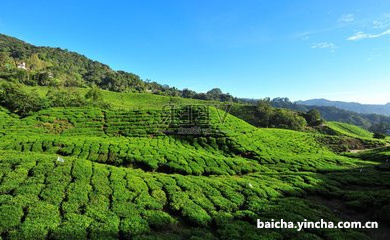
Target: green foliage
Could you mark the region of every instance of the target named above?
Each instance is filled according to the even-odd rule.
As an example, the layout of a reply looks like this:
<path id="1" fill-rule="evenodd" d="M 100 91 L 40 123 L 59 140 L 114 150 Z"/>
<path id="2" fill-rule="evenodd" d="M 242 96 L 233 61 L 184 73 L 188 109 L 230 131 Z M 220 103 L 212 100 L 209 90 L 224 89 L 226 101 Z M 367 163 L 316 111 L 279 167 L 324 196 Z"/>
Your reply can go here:
<path id="1" fill-rule="evenodd" d="M 386 122 L 380 122 L 380 123 L 372 125 L 370 128 L 370 131 L 374 132 L 374 138 L 381 139 L 385 139 L 386 137 L 389 133 L 390 127 L 390 123 Z"/>
<path id="2" fill-rule="evenodd" d="M 85 106 L 86 102 L 84 98 L 76 91 L 62 89 L 60 90 L 54 89 L 50 89 L 47 94 L 46 96 L 52 107 L 76 107 Z"/>
<path id="3" fill-rule="evenodd" d="M 276 109 L 271 116 L 269 121 L 268 126 L 288 129 L 297 130 L 301 130 L 305 127 L 307 123 L 306 123 L 305 119 L 295 112 L 283 109 Z"/>
<path id="4" fill-rule="evenodd" d="M 320 112 L 316 109 L 312 109 L 305 113 L 304 116 L 309 126 L 317 126 L 321 124 L 322 122 L 321 116 Z"/>
<path id="5" fill-rule="evenodd" d="M 121 221 L 121 225 L 120 228 L 124 235 L 128 237 L 133 236 L 135 236 L 147 233 L 151 230 L 150 229 L 148 225 L 148 222 L 139 216 L 135 216 L 132 216 Z"/>
<path id="6" fill-rule="evenodd" d="M 51 64 L 45 62 L 40 59 L 37 53 L 33 53 L 27 61 L 30 66 L 31 70 L 40 70 L 44 68 L 49 67 Z"/>
<path id="7" fill-rule="evenodd" d="M 3 83 L 0 88 L 0 104 L 5 107 L 9 109 L 9 110 L 22 116 L 26 116 L 33 112 L 38 111 L 46 107 L 47 103 L 42 99 L 34 92 L 29 93 L 23 90 L 21 86 L 17 84 L 7 83 Z"/>
<path id="8" fill-rule="evenodd" d="M 0 52 L 0 71 L 3 72 L 7 72 L 11 70 L 15 69 L 15 63 L 13 59 L 11 58 L 7 52 Z"/>
<path id="9" fill-rule="evenodd" d="M 160 229 L 160 230 L 169 228 L 172 225 L 176 223 L 176 220 L 170 216 L 170 215 L 165 212 L 161 211 L 150 210 L 143 212 L 144 217 L 150 226 L 155 229 Z"/>
<path id="10" fill-rule="evenodd" d="M 259 120 L 259 126 L 265 127 L 269 127 L 274 110 L 271 106 L 270 103 L 270 99 L 268 98 L 264 99 L 260 99 L 257 106 L 260 116 L 258 122 Z"/>
<path id="11" fill-rule="evenodd" d="M 96 102 L 98 101 L 102 101 L 103 97 L 102 98 L 102 94 L 99 88 L 95 85 L 93 85 L 90 90 L 86 93 L 85 98 L 88 99 L 92 99 L 90 100 Z"/>
<path id="12" fill-rule="evenodd" d="M 229 93 L 225 94 L 218 88 L 214 88 L 207 92 L 206 95 L 207 100 L 213 100 L 225 102 L 232 102 L 233 100 L 233 98 Z M 186 96 L 191 95 L 191 92 L 189 95 L 187 91 Z M 195 94 L 194 97 L 197 97 Z"/>
<path id="13" fill-rule="evenodd" d="M 112 105 L 103 100 L 100 90 L 96 88 L 90 90 L 86 95 L 87 98 L 81 95 L 79 91 L 75 89 L 57 88 L 50 88 L 45 95 L 41 97 L 37 89 L 33 89 L 30 91 L 26 91 L 24 85 L 3 82 L 0 88 L 0 105 L 21 116 L 24 117 L 45 108 L 52 107 L 79 107 L 92 106 L 107 109 L 111 108 Z"/>
<path id="14" fill-rule="evenodd" d="M 1 43 L 1 48 L 4 52 L 2 56 L 2 62 L 7 63 L 13 60 L 20 62 L 25 62 L 27 66 L 27 70 L 20 71 L 20 73 L 28 73 L 30 81 L 26 81 L 26 78 L 18 77 L 19 80 L 29 85 L 48 85 L 57 84 L 70 87 L 90 85 L 95 84 L 104 89 L 108 89 L 114 91 L 142 91 L 145 87 L 145 83 L 136 75 L 120 71 L 116 72 L 111 70 L 108 66 L 102 64 L 88 59 L 81 55 L 57 48 L 39 47 L 35 47 L 16 39 L 4 35 L 0 35 Z"/>
<path id="15" fill-rule="evenodd" d="M 385 134 L 376 132 L 376 134 L 375 132 L 373 137 L 379 139 L 385 139 L 386 137 L 386 135 Z"/>
<path id="16" fill-rule="evenodd" d="M 0 220 L 1 218 L 0 225 L 0 232 L 5 232 L 10 230 L 14 227 L 18 226 L 20 223 L 20 221 L 24 214 L 23 211 L 21 207 L 16 205 L 1 205 L 0 208 Z"/>
<path id="17" fill-rule="evenodd" d="M 264 98 L 266 99 L 261 99 L 257 102 L 257 106 L 239 105 L 233 106 L 230 112 L 234 115 L 244 120 L 253 125 L 258 127 L 273 128 L 282 128 L 296 130 L 303 130 L 307 124 L 306 120 L 298 113 L 290 110 L 274 108 L 271 104 L 271 100 L 268 98 Z"/>

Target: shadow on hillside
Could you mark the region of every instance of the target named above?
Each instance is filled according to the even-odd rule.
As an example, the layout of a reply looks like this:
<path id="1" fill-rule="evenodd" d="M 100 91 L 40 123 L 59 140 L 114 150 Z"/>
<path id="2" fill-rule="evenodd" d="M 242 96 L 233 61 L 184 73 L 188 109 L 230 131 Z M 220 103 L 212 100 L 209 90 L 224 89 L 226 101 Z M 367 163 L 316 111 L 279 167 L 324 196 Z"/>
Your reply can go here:
<path id="1" fill-rule="evenodd" d="M 346 170 L 328 170 L 323 173 L 309 173 L 315 183 L 308 183 L 308 187 L 303 187 L 298 191 L 283 191 L 283 197 L 272 198 L 262 204 L 253 209 L 253 205 L 262 203 L 261 199 L 251 199 L 234 214 L 218 214 L 213 220 L 210 228 L 203 228 L 205 236 L 214 237 L 221 239 L 387 239 L 390 234 L 390 166 L 387 162 L 376 166 L 368 166 Z M 256 229 L 256 223 L 257 219 L 264 221 L 280 220 L 296 222 L 301 221 L 318 221 L 322 219 L 336 223 L 340 221 L 359 222 L 363 224 L 367 222 L 378 222 L 379 229 L 306 229 L 299 232 L 295 229 Z M 300 173 L 280 173 L 274 176 L 287 181 L 289 175 L 296 177 Z M 192 225 L 186 223 L 186 228 Z M 194 227 L 189 227 L 191 232 Z M 258 203 L 253 204 L 251 200 Z"/>
<path id="2" fill-rule="evenodd" d="M 378 165 L 347 170 L 328 171 L 327 173 L 319 174 L 318 177 L 324 179 L 324 184 L 330 183 L 337 186 L 338 190 L 330 194 L 319 192 L 316 194 L 309 194 L 305 197 L 308 201 L 325 206 L 334 213 L 334 215 L 344 221 L 349 221 L 351 222 L 358 221 L 362 222 L 375 221 L 379 224 L 379 229 L 365 229 L 361 231 L 365 233 L 372 239 L 387 239 L 390 234 L 390 166 L 387 162 L 383 162 Z"/>

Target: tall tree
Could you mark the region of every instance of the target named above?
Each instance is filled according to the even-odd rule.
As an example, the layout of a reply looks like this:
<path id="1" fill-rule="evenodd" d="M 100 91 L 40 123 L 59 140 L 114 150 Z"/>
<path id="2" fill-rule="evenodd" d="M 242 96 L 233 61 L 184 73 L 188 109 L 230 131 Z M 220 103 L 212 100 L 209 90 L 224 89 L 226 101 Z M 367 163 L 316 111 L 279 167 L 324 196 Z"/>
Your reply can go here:
<path id="1" fill-rule="evenodd" d="M 220 90 L 222 89 L 216 88 L 214 88 L 210 90 L 206 93 L 209 99 L 215 100 L 219 100 L 221 94 L 222 96 L 223 92 Z"/>
<path id="2" fill-rule="evenodd" d="M 263 98 L 265 99 L 260 99 L 257 104 L 257 109 L 259 113 L 259 125 L 263 127 L 269 127 L 270 125 L 270 120 L 273 114 L 273 109 L 270 102 L 270 98 Z"/>
<path id="3" fill-rule="evenodd" d="M 45 107 L 46 107 L 46 102 L 42 99 L 39 96 L 36 92 L 28 93 L 22 89 L 21 85 L 9 83 L 5 83 L 1 85 L 0 92 L 0 104 L 5 107 L 9 109 L 9 110 L 22 116 L 26 116 L 32 112 L 37 111 Z"/>
<path id="4" fill-rule="evenodd" d="M 313 110 L 308 111 L 304 116 L 307 122 L 310 126 L 316 126 L 322 123 L 320 111 L 316 109 L 311 109 Z"/>

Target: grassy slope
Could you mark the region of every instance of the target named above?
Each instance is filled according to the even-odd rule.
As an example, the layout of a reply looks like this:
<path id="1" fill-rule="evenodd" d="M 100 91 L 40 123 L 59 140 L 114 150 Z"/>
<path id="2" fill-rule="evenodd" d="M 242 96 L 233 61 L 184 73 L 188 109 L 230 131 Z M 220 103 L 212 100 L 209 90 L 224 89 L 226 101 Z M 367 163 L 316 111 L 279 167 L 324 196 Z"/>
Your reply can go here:
<path id="1" fill-rule="evenodd" d="M 201 104 L 206 103 L 208 104 L 217 102 L 208 101 L 193 99 L 189 99 L 178 97 L 173 97 L 151 94 L 153 93 L 126 93 L 114 92 L 105 90 L 101 90 L 104 100 L 110 103 L 114 109 L 128 110 L 145 109 L 161 110 L 164 106 L 172 102 L 176 104 Z M 25 86 L 26 89 L 31 91 L 36 90 L 40 96 L 45 96 L 48 91 L 51 87 L 47 87 L 37 86 L 38 87 Z M 89 89 L 87 88 L 72 88 L 73 90 L 78 91 L 81 95 L 85 95 Z"/>
<path id="2" fill-rule="evenodd" d="M 370 149 L 384 146 L 388 144 L 388 140 L 379 140 L 373 138 L 373 133 L 359 127 L 352 125 L 344 123 L 336 122 L 327 122 L 319 127 L 315 127 L 316 132 L 321 133 L 318 138 L 322 144 L 326 145 L 334 151 L 339 152 L 344 152 L 352 150 L 359 150 Z"/>
<path id="3" fill-rule="evenodd" d="M 378 161 L 384 163 L 385 165 L 389 165 L 390 163 L 390 147 L 386 146 L 386 147 L 379 148 L 365 151 L 359 152 L 355 155 L 363 159 L 370 159 Z"/>
<path id="4" fill-rule="evenodd" d="M 327 229 L 298 232 L 294 230 L 275 231 L 254 229 L 256 219 L 312 220 L 340 221 L 345 216 L 336 214 L 321 201 L 313 200 L 309 196 L 327 199 L 342 199 L 345 204 L 340 211 L 346 208 L 362 210 L 376 206 L 375 220 L 386 221 L 388 208 L 390 174 L 375 169 L 376 162 L 336 155 L 317 140 L 324 135 L 277 129 L 258 129 L 231 115 L 223 123 L 214 107 L 210 108 L 212 135 L 196 136 L 169 136 L 156 133 L 167 128 L 164 124 L 157 126 L 161 117 L 161 107 L 168 103 L 171 98 L 149 94 L 125 94 L 104 92 L 105 98 L 114 104 L 114 110 L 75 108 L 52 108 L 23 119 L 12 117 L 3 108 L 0 112 L 0 180 L 0 230 L 2 238 L 9 239 L 56 239 L 79 238 L 104 239 L 117 238 L 182 239 L 194 236 L 204 239 L 310 238 L 345 239 L 351 238 L 366 239 L 365 233 L 353 230 Z M 178 99 L 184 103 L 200 103 L 201 101 Z M 57 155 L 63 155 L 65 163 L 56 162 Z M 362 194 L 358 186 L 373 189 Z M 41 95 L 48 89 L 38 88 Z M 349 190 L 349 184 L 358 187 Z M 364 176 L 358 170 L 364 168 Z"/>
<path id="5" fill-rule="evenodd" d="M 370 132 L 357 126 L 356 126 L 349 124 L 338 122 L 327 122 L 326 125 L 333 130 L 338 133 L 342 135 L 359 138 L 371 138 L 373 137 L 373 133 Z"/>

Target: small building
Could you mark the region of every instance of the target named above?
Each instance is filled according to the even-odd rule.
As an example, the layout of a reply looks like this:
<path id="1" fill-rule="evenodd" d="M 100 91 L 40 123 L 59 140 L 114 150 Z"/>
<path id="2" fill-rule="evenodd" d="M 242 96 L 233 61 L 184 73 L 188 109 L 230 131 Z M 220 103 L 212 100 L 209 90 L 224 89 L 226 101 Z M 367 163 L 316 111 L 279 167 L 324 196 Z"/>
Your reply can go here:
<path id="1" fill-rule="evenodd" d="M 18 70 L 19 69 L 22 69 L 27 70 L 25 62 L 23 62 L 17 65 Z"/>

